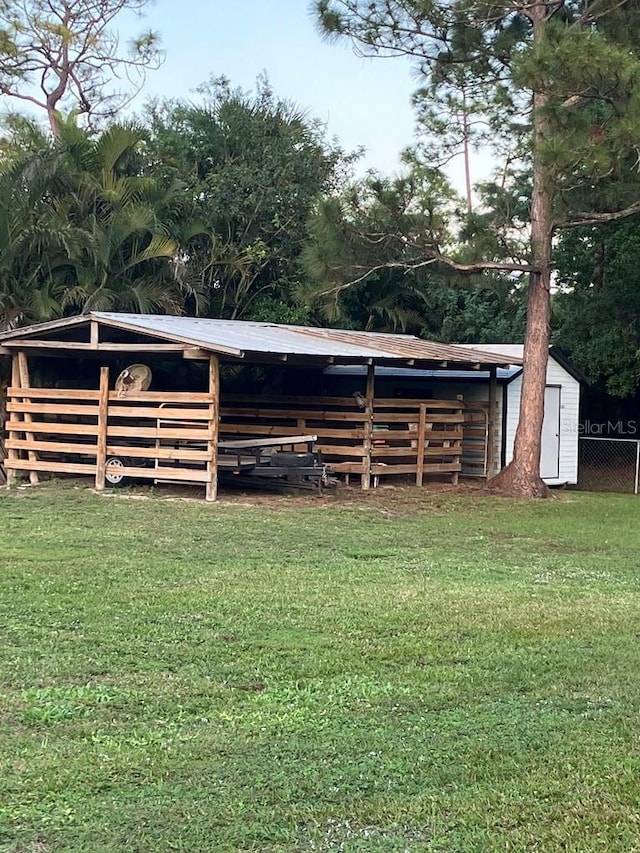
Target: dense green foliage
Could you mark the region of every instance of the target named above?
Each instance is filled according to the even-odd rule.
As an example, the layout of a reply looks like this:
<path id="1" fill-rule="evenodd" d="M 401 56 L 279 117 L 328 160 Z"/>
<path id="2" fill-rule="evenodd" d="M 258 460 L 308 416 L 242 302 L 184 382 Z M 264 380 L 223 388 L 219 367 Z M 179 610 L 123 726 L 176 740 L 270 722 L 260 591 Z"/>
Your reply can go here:
<path id="1" fill-rule="evenodd" d="M 430 262 L 424 259 L 450 250 L 463 265 L 471 261 L 486 237 L 485 217 L 473 216 L 467 224 L 467 236 L 474 227 L 473 248 L 454 245 L 452 233 L 459 214 L 456 195 L 440 172 L 415 167 L 407 177 L 389 180 L 369 176 L 340 195 L 323 201 L 308 224 L 311 238 L 302 256 L 308 282 L 299 293 L 329 322 L 372 330 L 410 331 L 431 338 L 463 342 L 507 342 L 523 339 L 526 308 L 521 280 L 498 273 L 470 274 L 454 269 L 434 256 Z"/>
<path id="2" fill-rule="evenodd" d="M 190 219 L 202 227 L 200 238 L 190 241 L 184 273 L 186 279 L 199 285 L 206 295 L 205 313 L 215 317 L 293 321 L 306 319 L 306 310 L 293 297 L 300 284 L 299 256 L 307 236 L 306 223 L 317 199 L 339 188 L 342 173 L 352 159 L 325 138 L 323 128 L 291 105 L 275 98 L 266 81 L 259 81 L 256 95 L 231 90 L 227 81 L 219 79 L 204 89 L 205 101 L 200 107 L 177 102 L 156 105 L 149 110 L 151 174 L 186 182 Z"/>
<path id="3" fill-rule="evenodd" d="M 141 176 L 138 150 L 146 132 L 135 126 L 115 125 L 94 138 L 70 121 L 61 125 L 59 139 L 53 140 L 24 125 L 0 174 L 0 327 L 47 319 L 64 314 L 106 309 L 144 311 L 180 309 L 182 295 L 173 272 L 173 261 L 178 245 L 175 238 L 182 200 L 179 184 L 163 187 L 154 178 Z"/>
<path id="4" fill-rule="evenodd" d="M 557 247 L 558 284 L 562 290 L 554 297 L 555 340 L 567 351 L 592 382 L 597 382 L 612 395 L 627 396 L 635 394 L 640 378 L 640 240 L 637 217 L 626 222 L 614 224 L 597 229 L 579 230 L 564 236 Z"/>
<path id="5" fill-rule="evenodd" d="M 637 844 L 639 687 L 637 497 L 564 494 L 552 502 L 534 503 L 389 491 L 339 500 L 253 499 L 207 506 L 198 501 L 129 500 L 66 487 L 47 487 L 0 497 L 3 619 L 0 629 L 0 849 L 8 851 L 214 851 L 401 853 L 406 850 L 477 853 L 572 850 L 582 853 L 629 853 Z"/>
<path id="6" fill-rule="evenodd" d="M 1 208 L 0 311 L 4 327 L 92 309 L 186 312 L 209 316 L 296 322 L 309 321 L 309 309 L 295 297 L 301 281 L 299 256 L 307 236 L 306 222 L 319 196 L 337 190 L 353 158 L 325 139 L 321 127 L 276 98 L 263 81 L 255 97 L 231 90 L 225 82 L 217 81 L 200 107 L 175 102 L 151 107 L 140 126 L 114 125 L 98 136 L 79 129 L 72 120 L 60 123 L 57 140 L 50 139 L 29 123 L 15 121 L 0 160 Z"/>

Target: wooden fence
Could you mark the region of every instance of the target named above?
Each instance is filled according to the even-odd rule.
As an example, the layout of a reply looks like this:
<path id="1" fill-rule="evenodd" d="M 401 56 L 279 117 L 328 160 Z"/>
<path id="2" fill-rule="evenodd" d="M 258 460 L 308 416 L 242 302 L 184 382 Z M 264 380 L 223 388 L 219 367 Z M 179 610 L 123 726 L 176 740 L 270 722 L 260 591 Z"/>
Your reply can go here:
<path id="1" fill-rule="evenodd" d="M 462 447 L 462 472 L 467 476 L 484 478 L 487 474 L 488 460 L 488 438 L 489 434 L 488 411 L 488 405 L 480 402 L 475 402 L 465 407 L 464 412 L 463 442 Z"/>
<path id="2" fill-rule="evenodd" d="M 5 462 L 6 456 L 5 439 L 6 407 L 6 391 L 7 385 L 5 381 L 0 381 L 0 485 L 6 484 Z"/>
<path id="3" fill-rule="evenodd" d="M 221 409 L 220 435 L 273 436 L 310 433 L 318 436 L 317 449 L 335 472 L 346 475 L 359 475 L 365 483 L 383 476 L 398 475 L 413 475 L 420 486 L 427 475 L 450 474 L 455 483 L 461 468 L 461 460 L 464 416 L 462 399 L 444 400 L 374 399 L 371 413 L 359 405 L 353 397 L 260 397 L 258 407 L 255 399 L 240 395 L 226 395 Z"/>
<path id="4" fill-rule="evenodd" d="M 99 390 L 32 388 L 17 359 L 7 394 L 6 467 L 10 484 L 18 471 L 28 472 L 33 483 L 38 481 L 38 472 L 95 475 L 97 489 L 104 488 L 106 461 L 113 455 L 130 461 L 117 472 L 130 477 L 210 484 L 216 464 L 217 430 L 221 437 L 257 438 L 312 434 L 318 436 L 316 448 L 335 471 L 346 476 L 359 475 L 364 488 L 382 476 L 411 475 L 421 485 L 425 476 L 448 474 L 455 483 L 461 468 L 464 416 L 462 400 L 414 400 L 376 399 L 363 409 L 353 398 L 321 397 L 274 397 L 257 399 L 231 395 L 226 397 L 217 418 L 215 394 L 148 391 L 122 396 L 110 389 L 108 368 L 102 368 Z"/>
<path id="5" fill-rule="evenodd" d="M 103 367 L 99 390 L 30 388 L 15 374 L 7 391 L 6 458 L 7 479 L 12 482 L 17 471 L 29 472 L 32 482 L 37 482 L 39 472 L 91 475 L 96 477 L 96 488 L 104 489 L 107 458 L 114 456 L 131 460 L 131 466 L 117 468 L 122 476 L 210 484 L 216 437 L 210 427 L 215 402 L 210 393 L 144 392 L 122 396 L 115 391 L 110 391 L 108 369 Z M 165 463 L 180 461 L 180 468 Z"/>

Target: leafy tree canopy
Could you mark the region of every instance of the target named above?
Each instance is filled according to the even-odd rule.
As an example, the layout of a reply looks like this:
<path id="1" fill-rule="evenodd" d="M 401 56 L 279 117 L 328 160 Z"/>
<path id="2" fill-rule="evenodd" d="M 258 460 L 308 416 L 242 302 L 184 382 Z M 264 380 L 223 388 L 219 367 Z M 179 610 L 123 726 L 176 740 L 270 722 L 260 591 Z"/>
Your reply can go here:
<path id="1" fill-rule="evenodd" d="M 326 322 L 350 327 L 390 331 L 407 331 L 435 339 L 454 341 L 500 341 L 521 340 L 524 332 L 524 293 L 518 277 L 510 277 L 501 272 L 469 274 L 469 263 L 474 257 L 468 246 L 461 251 L 452 241 L 453 224 L 458 218 L 457 197 L 440 173 L 414 167 L 409 175 L 398 179 L 366 178 L 338 196 L 322 201 L 309 224 L 311 239 L 302 256 L 308 279 L 300 295 L 318 310 Z M 477 216 L 465 226 L 476 229 L 473 243 L 477 252 L 493 237 L 482 216 Z M 435 256 L 445 253 L 456 262 L 439 262 Z"/>
<path id="2" fill-rule="evenodd" d="M 539 476 L 540 451 L 551 311 L 552 240 L 556 230 L 603 223 L 640 212 L 640 182 L 636 167 L 640 141 L 640 8 L 634 0 L 536 0 L 499 5 L 491 0 L 316 0 L 315 8 L 322 31 L 329 36 L 349 38 L 364 55 L 404 55 L 413 59 L 422 81 L 416 100 L 428 141 L 426 163 L 439 163 L 471 138 L 488 143 L 506 158 L 500 189 L 509 188 L 513 171 L 531 170 L 528 261 L 530 276 L 520 416 L 512 463 L 498 475 L 494 485 L 514 494 L 543 495 L 547 491 Z M 474 262 L 477 271 L 495 268 L 495 255 Z M 502 241 L 510 240 L 510 224 L 503 222 Z M 424 259 L 443 261 L 436 251 Z M 501 240 L 492 244 L 502 253 Z"/>
<path id="3" fill-rule="evenodd" d="M 148 109 L 150 172 L 169 182 L 178 178 L 187 184 L 191 220 L 199 225 L 201 232 L 189 245 L 182 272 L 187 280 L 202 285 L 207 295 L 206 313 L 216 317 L 270 319 L 286 304 L 286 315 L 302 322 L 307 313 L 301 306 L 295 307 L 292 292 L 300 283 L 299 256 L 306 237 L 306 222 L 319 196 L 336 191 L 357 154 L 347 156 L 336 144 L 326 139 L 323 126 L 307 117 L 289 103 L 276 98 L 265 78 L 259 81 L 255 95 L 232 89 L 226 79 L 217 79 L 203 88 L 204 104 L 199 106 L 178 102 L 155 103 Z"/>
<path id="4" fill-rule="evenodd" d="M 23 126 L 25 145 L 22 155 L 19 139 L 12 157 L 5 158 L 0 169 L 0 326 L 5 327 L 89 310 L 180 311 L 184 294 L 174 275 L 183 188 L 175 183 L 166 187 L 141 174 L 141 147 L 146 131 L 134 125 L 114 125 L 95 138 L 69 121 L 61 124 L 59 138 L 53 141 L 32 125 Z"/>
<path id="5" fill-rule="evenodd" d="M 604 386 L 609 393 L 618 396 L 629 396 L 636 392 L 640 379 L 640 291 L 638 273 L 640 262 L 640 238 L 638 218 L 634 218 L 622 223 L 576 231 L 562 237 L 556 251 L 559 291 L 554 298 L 555 341 L 570 353 L 574 361 L 593 382 Z"/>

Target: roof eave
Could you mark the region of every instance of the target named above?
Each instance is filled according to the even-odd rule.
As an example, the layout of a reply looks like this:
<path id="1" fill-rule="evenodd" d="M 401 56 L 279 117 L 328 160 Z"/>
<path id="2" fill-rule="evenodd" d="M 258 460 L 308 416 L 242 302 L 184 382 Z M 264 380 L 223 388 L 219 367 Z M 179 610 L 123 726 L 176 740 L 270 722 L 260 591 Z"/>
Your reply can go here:
<path id="1" fill-rule="evenodd" d="M 60 328 L 66 328 L 70 326 L 78 326 L 91 321 L 91 314 L 78 315 L 78 316 L 49 321 L 24 327 L 19 327 L 8 331 L 0 332 L 0 341 L 15 338 L 22 338 L 35 337 L 44 332 L 54 331 Z"/>
<path id="2" fill-rule="evenodd" d="M 290 361 L 300 364 L 374 364 L 394 366 L 409 366 L 421 369 L 456 369 L 479 371 L 521 363 L 520 359 L 511 358 L 507 361 L 504 355 L 460 348 L 455 345 L 442 344 L 442 353 L 422 356 L 411 352 L 413 343 L 419 352 L 421 343 L 427 350 L 430 344 L 412 336 L 389 336 L 389 349 L 385 351 L 384 334 L 377 340 L 372 335 L 362 347 L 363 354 L 357 353 L 358 343 L 352 343 L 355 353 L 344 355 L 333 351 L 310 353 L 254 350 L 203 341 L 196 337 L 182 334 L 163 329 L 151 329 L 134 321 L 129 314 L 126 320 L 116 316 L 106 316 L 101 312 L 91 312 L 75 317 L 70 317 L 11 330 L 0 334 L 0 341 L 23 340 L 28 341 L 61 329 L 75 328 L 92 323 L 151 338 L 172 342 L 188 348 L 196 348 L 205 353 L 212 353 L 234 360 L 241 359 L 275 363 Z M 318 340 L 325 338 L 332 340 L 332 330 L 317 329 L 311 336 Z M 393 352 L 394 346 L 408 348 L 405 352 Z M 68 351 L 74 350 L 74 341 L 68 341 Z"/>
<path id="3" fill-rule="evenodd" d="M 115 321 L 111 318 L 107 318 L 100 316 L 94 318 L 101 324 L 111 327 L 140 334 L 172 341 L 182 343 L 190 347 L 196 347 L 202 350 L 221 355 L 228 355 L 237 358 L 244 358 L 247 351 L 236 348 L 219 345 L 212 346 L 198 340 L 198 339 L 159 330 L 150 331 L 149 329 L 127 321 Z"/>

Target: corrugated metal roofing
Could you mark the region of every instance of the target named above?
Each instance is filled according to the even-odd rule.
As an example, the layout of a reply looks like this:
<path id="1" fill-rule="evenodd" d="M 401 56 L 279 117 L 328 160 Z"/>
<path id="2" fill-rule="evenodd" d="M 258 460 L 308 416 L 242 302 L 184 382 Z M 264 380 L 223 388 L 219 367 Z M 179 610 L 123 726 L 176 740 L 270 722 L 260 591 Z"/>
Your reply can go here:
<path id="1" fill-rule="evenodd" d="M 524 344 L 496 344 L 488 343 L 486 344 L 465 344 L 460 346 L 478 351 L 484 351 L 505 356 L 508 360 L 514 364 L 521 364 L 523 360 L 524 348 Z M 586 377 L 558 347 L 551 346 L 549 350 L 549 357 L 555 361 L 558 365 L 579 383 L 587 383 L 588 381 Z"/>
<path id="2" fill-rule="evenodd" d="M 463 344 L 457 345 L 463 348 L 483 352 L 489 352 L 515 359 L 515 363 L 520 363 L 523 357 L 524 345 L 516 343 L 512 344 L 477 344 Z"/>
<path id="3" fill-rule="evenodd" d="M 429 370 L 388 366 L 376 366 L 375 371 L 375 376 L 381 378 L 387 377 L 399 379 L 423 379 L 466 380 L 472 382 L 485 382 L 489 380 L 489 370 Z M 334 376 L 366 376 L 366 367 L 359 365 L 337 365 L 325 368 L 324 374 Z M 496 377 L 499 382 L 507 382 L 522 371 L 522 366 L 514 366 L 509 368 L 497 368 Z"/>
<path id="4" fill-rule="evenodd" d="M 93 316 L 108 322 L 125 324 L 150 333 L 159 333 L 192 343 L 202 348 L 215 350 L 217 346 L 236 349 L 247 353 L 282 354 L 305 356 L 329 356 L 356 359 L 410 359 L 436 361 L 450 361 L 458 363 L 481 362 L 487 364 L 504 364 L 504 357 L 470 349 L 462 350 L 456 346 L 421 340 L 415 336 L 285 325 L 281 324 L 159 315 L 145 315 L 97 312 Z"/>
<path id="5" fill-rule="evenodd" d="M 348 361 L 389 361 L 444 362 L 463 364 L 506 365 L 503 355 L 419 339 L 415 336 L 318 328 L 259 322 L 196 318 L 168 315 L 154 315 L 102 312 L 93 312 L 81 318 L 76 317 L 16 330 L 0 336 L 0 340 L 35 337 L 39 332 L 48 333 L 95 319 L 101 324 L 194 346 L 208 351 L 231 355 L 294 356 L 305 358 L 330 358 Z"/>

